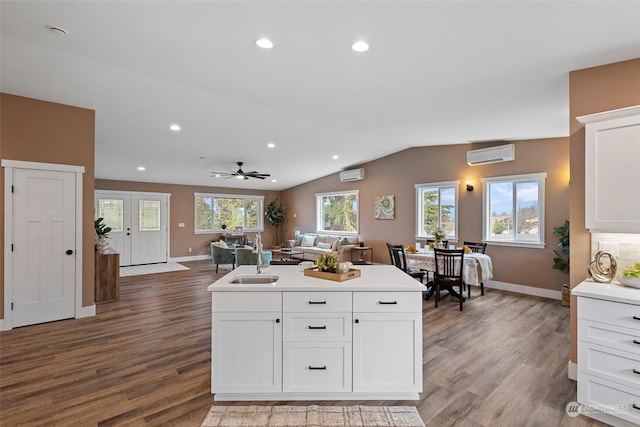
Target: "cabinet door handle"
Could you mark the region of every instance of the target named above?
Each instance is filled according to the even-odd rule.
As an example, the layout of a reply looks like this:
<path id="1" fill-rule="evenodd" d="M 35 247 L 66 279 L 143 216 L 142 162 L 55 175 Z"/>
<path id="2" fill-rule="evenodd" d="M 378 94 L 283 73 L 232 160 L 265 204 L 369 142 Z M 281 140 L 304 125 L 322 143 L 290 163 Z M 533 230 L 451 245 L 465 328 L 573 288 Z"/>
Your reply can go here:
<path id="1" fill-rule="evenodd" d="M 358 324 L 356 323 L 359 323 L 359 319 L 355 319 L 354 322 L 354 323 Z"/>
<path id="2" fill-rule="evenodd" d="M 632 404 L 632 407 L 637 410 L 640 410 L 640 406 L 635 404 Z"/>
<path id="3" fill-rule="evenodd" d="M 280 323 L 280 319 L 278 317 L 275 321 L 276 323 Z"/>
<path id="4" fill-rule="evenodd" d="M 633 340 L 633 343 L 636 344 L 640 345 L 640 341 L 636 340 Z"/>
<path id="5" fill-rule="evenodd" d="M 640 317 L 636 316 L 633 316 L 633 319 L 636 320 L 640 320 Z"/>
<path id="6" fill-rule="evenodd" d="M 379 301 L 379 304 L 393 305 L 397 304 L 397 301 L 392 301 L 388 302 L 386 301 Z"/>
<path id="7" fill-rule="evenodd" d="M 309 365 L 308 369 L 311 370 L 325 370 L 327 369 L 326 365 L 321 367 L 316 367 Z"/>
<path id="8" fill-rule="evenodd" d="M 326 325 L 320 326 L 312 326 L 310 325 L 309 324 L 308 329 L 313 330 L 325 330 L 327 328 Z"/>
<path id="9" fill-rule="evenodd" d="M 633 373 L 638 374 L 640 375 L 640 370 L 636 369 L 633 369 Z"/>
<path id="10" fill-rule="evenodd" d="M 325 301 L 308 301 L 308 304 L 327 304 L 327 302 Z"/>

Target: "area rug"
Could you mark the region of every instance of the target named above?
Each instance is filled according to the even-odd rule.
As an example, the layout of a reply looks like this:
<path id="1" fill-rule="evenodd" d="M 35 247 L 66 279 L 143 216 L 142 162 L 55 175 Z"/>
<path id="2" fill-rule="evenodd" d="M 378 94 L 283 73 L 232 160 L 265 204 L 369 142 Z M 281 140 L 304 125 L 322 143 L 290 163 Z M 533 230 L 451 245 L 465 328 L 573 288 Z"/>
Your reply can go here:
<path id="1" fill-rule="evenodd" d="M 304 406 L 212 406 L 201 427 L 336 427 L 421 427 L 425 426 L 416 408 L 409 406 L 320 406 L 316 405 Z"/>
<path id="2" fill-rule="evenodd" d="M 161 273 L 185 270 L 189 270 L 189 268 L 185 266 L 178 263 L 160 263 L 156 264 L 152 264 L 120 267 L 120 277 L 124 277 L 149 274 Z"/>

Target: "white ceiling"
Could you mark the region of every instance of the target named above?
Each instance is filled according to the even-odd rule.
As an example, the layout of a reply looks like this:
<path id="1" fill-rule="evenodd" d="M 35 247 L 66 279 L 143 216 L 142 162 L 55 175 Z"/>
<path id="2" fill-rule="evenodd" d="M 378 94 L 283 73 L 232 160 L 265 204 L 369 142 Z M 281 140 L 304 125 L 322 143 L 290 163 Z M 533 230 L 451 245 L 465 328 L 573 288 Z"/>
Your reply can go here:
<path id="1" fill-rule="evenodd" d="M 1 91 L 96 110 L 96 178 L 273 190 L 288 188 L 411 147 L 488 140 L 512 140 L 567 136 L 569 132 L 569 99 L 568 76 L 569 71 L 640 57 L 640 1 L 319 1 L 1 1 Z M 236 161 L 246 162 L 244 169 L 270 173 L 278 182 L 210 178 L 210 171 L 236 170 Z M 366 39 L 372 47 L 368 53 L 354 53 L 349 46 L 357 39 Z M 264 35 L 276 44 L 272 50 L 262 50 L 253 43 Z M 69 34 L 63 37 L 46 29 L 48 25 L 65 28 Z M 174 121 L 183 127 L 178 134 L 167 129 Z M 142 173 L 135 169 L 140 164 L 148 169 Z M 266 147 L 268 141 L 277 144 L 273 150 Z"/>

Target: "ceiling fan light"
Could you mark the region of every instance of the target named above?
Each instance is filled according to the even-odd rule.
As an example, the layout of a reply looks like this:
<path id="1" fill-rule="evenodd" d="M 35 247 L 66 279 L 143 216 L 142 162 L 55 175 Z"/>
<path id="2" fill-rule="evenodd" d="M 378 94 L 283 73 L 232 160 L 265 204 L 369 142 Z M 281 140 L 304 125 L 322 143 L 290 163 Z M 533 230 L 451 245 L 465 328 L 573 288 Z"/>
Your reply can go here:
<path id="1" fill-rule="evenodd" d="M 246 177 L 242 174 L 239 174 L 235 176 L 237 177 L 235 178 L 239 179 L 243 179 Z"/>

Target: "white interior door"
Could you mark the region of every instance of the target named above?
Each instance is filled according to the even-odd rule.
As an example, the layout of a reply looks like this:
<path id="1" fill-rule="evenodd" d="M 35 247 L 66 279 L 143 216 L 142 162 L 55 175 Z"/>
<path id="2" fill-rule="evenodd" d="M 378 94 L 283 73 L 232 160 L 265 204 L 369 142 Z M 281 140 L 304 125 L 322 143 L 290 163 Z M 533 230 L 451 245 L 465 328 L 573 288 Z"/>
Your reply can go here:
<path id="1" fill-rule="evenodd" d="M 103 217 L 105 224 L 112 228 L 109 245 L 120 254 L 120 266 L 168 262 L 168 215 L 169 195 L 162 193 L 150 193 L 103 191 L 96 191 L 96 217 Z"/>
<path id="2" fill-rule="evenodd" d="M 76 190 L 75 173 L 56 171 L 28 169 L 14 169 L 13 214 L 13 256 L 12 260 L 13 282 L 13 326 L 15 327 L 75 317 L 76 265 L 76 212 Z"/>

